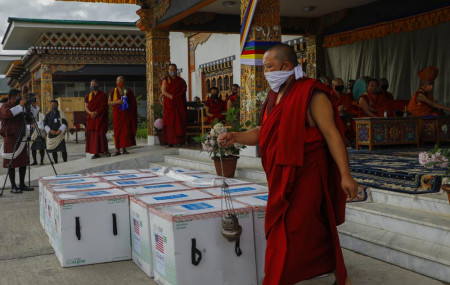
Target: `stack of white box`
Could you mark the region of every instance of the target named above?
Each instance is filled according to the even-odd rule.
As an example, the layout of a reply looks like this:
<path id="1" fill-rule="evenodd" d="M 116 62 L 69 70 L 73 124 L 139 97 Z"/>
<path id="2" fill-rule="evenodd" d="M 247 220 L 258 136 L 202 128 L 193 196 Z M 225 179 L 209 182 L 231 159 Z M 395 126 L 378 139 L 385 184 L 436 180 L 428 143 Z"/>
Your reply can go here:
<path id="1" fill-rule="evenodd" d="M 131 259 L 128 194 L 118 189 L 108 189 L 110 190 L 67 192 L 54 194 L 54 200 L 55 204 L 54 211 L 55 232 L 54 245 L 55 252 L 62 266 L 66 267 Z"/>
<path id="2" fill-rule="evenodd" d="M 255 240 L 256 265 L 257 273 L 257 277 L 258 285 L 261 285 L 264 277 L 264 271 L 266 242 L 266 238 L 264 224 L 268 194 L 253 194 L 255 195 L 241 196 L 233 197 L 233 200 L 252 206 L 253 212 L 253 220 Z"/>
<path id="3" fill-rule="evenodd" d="M 251 207 L 235 201 L 234 207 L 243 230 L 240 240 L 241 255 L 236 248 L 236 243 L 229 242 L 221 235 L 221 220 L 222 212 L 221 207 L 222 201 L 217 199 L 192 202 L 186 202 L 180 204 L 150 207 L 150 226 L 153 238 L 152 245 L 152 250 L 155 280 L 161 284 L 224 284 L 243 285 L 256 284 L 256 271 L 252 212 Z"/>
<path id="4" fill-rule="evenodd" d="M 148 208 L 158 205 L 178 203 L 188 201 L 211 199 L 215 197 L 197 190 L 169 192 L 155 194 L 143 195 L 138 195 L 130 198 L 130 220 L 132 240 L 132 260 L 150 277 L 154 277 L 153 268 L 153 258 L 151 252 L 151 246 L 153 239 L 153 237 L 150 226 L 150 220 Z"/>

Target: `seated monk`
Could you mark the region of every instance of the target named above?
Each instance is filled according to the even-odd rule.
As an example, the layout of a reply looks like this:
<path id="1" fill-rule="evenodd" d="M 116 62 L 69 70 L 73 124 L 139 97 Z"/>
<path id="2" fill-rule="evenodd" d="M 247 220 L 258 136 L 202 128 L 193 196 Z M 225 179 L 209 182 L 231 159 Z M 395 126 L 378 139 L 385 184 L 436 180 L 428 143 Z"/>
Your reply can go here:
<path id="1" fill-rule="evenodd" d="M 356 109 L 352 103 L 352 98 L 349 93 L 343 93 L 344 87 L 344 81 L 340 78 L 335 78 L 332 82 L 332 86 L 331 97 L 336 105 L 341 119 L 344 124 L 345 128 L 345 138 L 348 145 L 354 144 L 355 136 L 355 125 L 353 119 L 358 113 Z"/>
<path id="2" fill-rule="evenodd" d="M 445 110 L 450 111 L 450 108 L 439 104 L 435 102 L 433 96 L 431 92 L 434 86 L 434 81 L 438 74 L 438 68 L 430 66 L 423 70 L 418 73 L 419 76 L 423 83 L 421 87 L 415 93 L 409 102 L 407 110 L 414 116 L 430 116 L 441 115 L 441 110 Z"/>
<path id="3" fill-rule="evenodd" d="M 231 88 L 231 94 L 227 95 L 225 102 L 226 104 L 226 111 L 228 111 L 231 107 L 240 105 L 239 104 L 238 96 L 239 92 L 239 85 L 237 84 L 233 84 Z"/>
<path id="4" fill-rule="evenodd" d="M 384 112 L 386 111 L 388 117 L 394 117 L 394 114 L 391 108 L 392 103 L 392 99 L 385 94 L 377 92 L 378 86 L 378 80 L 376 79 L 369 80 L 367 92 L 360 96 L 359 101 L 359 112 L 358 117 L 384 117 Z"/>
<path id="5" fill-rule="evenodd" d="M 219 97 L 219 89 L 216 87 L 211 87 L 210 92 L 211 96 L 209 97 L 205 103 L 205 111 L 207 118 L 206 117 L 206 122 L 210 124 L 217 118 L 219 121 L 223 120 L 225 116 L 223 114 L 226 110 L 226 106 L 224 101 Z"/>

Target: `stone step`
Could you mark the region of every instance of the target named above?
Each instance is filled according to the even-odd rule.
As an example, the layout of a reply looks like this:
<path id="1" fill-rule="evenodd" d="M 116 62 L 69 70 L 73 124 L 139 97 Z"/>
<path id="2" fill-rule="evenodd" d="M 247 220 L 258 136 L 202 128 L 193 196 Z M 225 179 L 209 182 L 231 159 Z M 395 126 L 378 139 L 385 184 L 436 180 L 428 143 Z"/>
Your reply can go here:
<path id="1" fill-rule="evenodd" d="M 409 237 L 396 233 L 348 221 L 339 227 L 340 241 L 342 247 L 407 269 L 445 282 L 450 282 L 450 247 L 445 246 Z"/>
<path id="2" fill-rule="evenodd" d="M 447 198 L 447 195 L 443 193 L 421 194 L 409 194 L 377 189 L 373 188 L 369 188 L 373 202 L 385 204 L 413 210 L 417 210 L 449 217 L 450 219 L 450 205 Z"/>
<path id="3" fill-rule="evenodd" d="M 185 156 L 180 154 L 181 155 L 166 155 L 164 161 L 166 163 L 172 166 L 177 166 L 197 170 L 213 173 L 215 173 L 215 169 L 214 162 L 209 156 L 205 158 L 200 156 L 195 158 L 189 156 Z M 265 173 L 261 167 L 254 167 L 243 164 L 239 158 L 236 171 L 236 178 L 248 179 L 254 181 L 258 183 L 267 183 Z"/>
<path id="4" fill-rule="evenodd" d="M 358 223 L 407 236 L 421 240 L 426 241 L 445 246 L 450 246 L 450 217 L 418 211 L 385 204 L 375 203 L 355 203 L 353 204 L 347 204 L 346 213 L 346 220 L 352 222 Z"/>
<path id="5" fill-rule="evenodd" d="M 180 148 L 179 150 L 179 154 L 184 157 L 188 158 L 197 159 L 201 158 L 202 159 L 210 159 L 210 156 L 208 152 L 197 150 L 199 149 L 192 149 Z M 249 167 L 262 168 L 261 162 L 261 158 L 241 155 L 238 161 L 238 164 L 242 164 Z"/>

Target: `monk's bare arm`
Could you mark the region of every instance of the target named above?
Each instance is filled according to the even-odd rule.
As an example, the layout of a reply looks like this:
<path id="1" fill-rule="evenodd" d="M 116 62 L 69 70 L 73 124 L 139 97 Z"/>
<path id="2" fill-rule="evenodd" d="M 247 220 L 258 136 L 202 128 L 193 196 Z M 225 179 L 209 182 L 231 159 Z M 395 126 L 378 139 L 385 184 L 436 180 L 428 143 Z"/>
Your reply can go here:
<path id="1" fill-rule="evenodd" d="M 204 107 L 206 116 L 210 117 L 214 117 L 213 116 L 210 112 L 209 114 L 209 108 L 210 107 L 206 106 Z"/>
<path id="2" fill-rule="evenodd" d="M 357 185 L 353 178 L 351 177 L 346 149 L 342 138 L 335 124 L 334 117 L 334 113 L 331 102 L 328 98 L 327 95 L 321 92 L 318 92 L 313 95 L 310 106 L 311 115 L 313 122 L 320 130 L 326 141 L 331 154 L 339 169 L 342 179 L 342 188 L 352 200 L 356 196 L 357 190 Z"/>
<path id="3" fill-rule="evenodd" d="M 450 108 L 447 107 L 439 104 L 438 103 L 428 99 L 425 95 L 421 94 L 419 94 L 419 96 L 417 98 L 418 101 L 427 104 L 432 107 L 438 109 L 447 110 L 445 111 L 450 111 Z"/>
<path id="4" fill-rule="evenodd" d="M 161 86 L 162 93 L 164 96 L 170 99 L 174 98 L 172 97 L 174 96 L 166 91 L 167 89 L 167 81 L 165 80 L 163 80 L 162 87 Z"/>
<path id="5" fill-rule="evenodd" d="M 220 135 L 218 138 L 218 142 L 220 146 L 224 147 L 228 147 L 232 145 L 234 143 L 238 143 L 249 146 L 253 146 L 258 144 L 259 140 L 260 127 L 259 126 L 257 127 L 249 130 L 245 132 L 232 132 Z"/>
<path id="6" fill-rule="evenodd" d="M 367 103 L 363 98 L 360 98 L 359 101 L 359 105 L 369 117 L 377 117 L 377 115 L 372 112 L 371 111 L 368 104 Z"/>

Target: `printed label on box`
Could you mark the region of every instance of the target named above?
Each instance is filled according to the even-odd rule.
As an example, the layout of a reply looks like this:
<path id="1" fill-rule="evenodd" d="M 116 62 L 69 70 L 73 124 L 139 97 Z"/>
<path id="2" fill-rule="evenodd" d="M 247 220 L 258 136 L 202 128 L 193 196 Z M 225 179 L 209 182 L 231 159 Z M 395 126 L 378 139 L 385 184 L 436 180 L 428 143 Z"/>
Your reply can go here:
<path id="1" fill-rule="evenodd" d="M 160 274 L 164 276 L 165 274 L 165 266 L 164 247 L 164 238 L 162 233 L 158 231 L 155 230 L 154 235 L 155 240 L 156 256 L 156 269 Z"/>
<path id="2" fill-rule="evenodd" d="M 197 203 L 181 205 L 183 207 L 189 210 L 199 210 L 204 209 L 213 208 L 213 206 L 203 202 L 199 203 Z"/>
<path id="3" fill-rule="evenodd" d="M 109 194 L 112 192 L 106 191 L 102 190 L 104 191 L 96 191 L 86 192 L 87 195 L 93 196 L 97 196 L 102 195 Z"/>
<path id="4" fill-rule="evenodd" d="M 117 177 L 122 178 L 137 178 L 138 176 L 133 174 L 129 174 L 127 175 L 120 175 Z"/>
<path id="5" fill-rule="evenodd" d="M 108 171 L 102 173 L 104 174 L 118 174 L 121 172 L 117 170 L 113 171 Z"/>
<path id="6" fill-rule="evenodd" d="M 179 194 L 175 195 L 165 196 L 158 197 L 154 197 L 154 200 L 160 201 L 163 200 L 169 200 L 183 198 L 188 197 L 188 195 L 184 194 Z"/>
<path id="7" fill-rule="evenodd" d="M 75 179 L 77 180 L 73 180 L 61 181 L 57 182 L 57 184 L 66 184 L 75 183 L 87 181 L 84 179 Z"/>
<path id="8" fill-rule="evenodd" d="M 69 189 L 82 189 L 86 188 L 95 187 L 95 184 L 87 184 L 83 185 L 70 185 L 65 188 Z"/>
<path id="9" fill-rule="evenodd" d="M 172 184 L 162 184 L 158 185 L 153 185 L 145 186 L 142 188 L 149 189 L 165 188 L 168 187 L 174 187 L 174 185 Z"/>
<path id="10" fill-rule="evenodd" d="M 261 195 L 259 196 L 255 196 L 253 197 L 264 201 L 268 201 L 268 195 Z"/>
<path id="11" fill-rule="evenodd" d="M 244 192 L 248 191 L 257 190 L 256 188 L 250 187 L 245 187 L 241 188 L 237 188 L 225 190 L 224 192 L 228 193 L 232 194 L 230 193 Z"/>
<path id="12" fill-rule="evenodd" d="M 138 183 L 135 181 L 120 181 L 116 182 L 118 185 L 135 185 Z"/>

